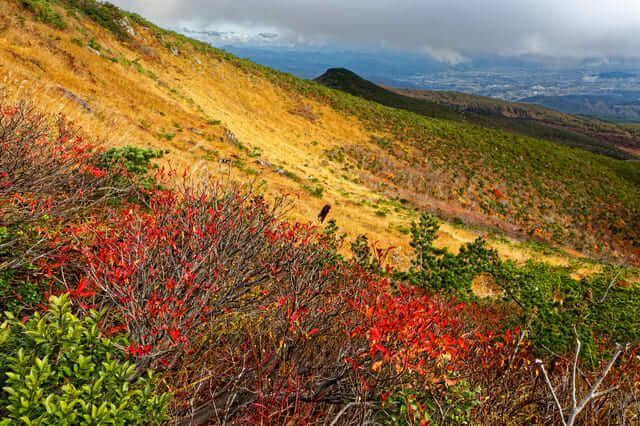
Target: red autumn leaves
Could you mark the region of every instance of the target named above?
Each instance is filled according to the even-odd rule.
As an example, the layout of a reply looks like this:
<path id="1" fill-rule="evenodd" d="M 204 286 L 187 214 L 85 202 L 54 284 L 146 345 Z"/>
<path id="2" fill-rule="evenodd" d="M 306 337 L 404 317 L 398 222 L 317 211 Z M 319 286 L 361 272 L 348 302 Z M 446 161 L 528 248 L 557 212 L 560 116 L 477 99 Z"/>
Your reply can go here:
<path id="1" fill-rule="evenodd" d="M 41 117 L 31 113 L 2 109 L 3 124 L 21 137 L 1 137 L 0 178 L 1 221 L 10 224 L 52 216 L 35 230 L 44 241 L 35 256 L 53 291 L 68 291 L 82 308 L 105 308 L 108 312 L 102 324 L 105 335 L 127 332 L 131 343 L 124 350 L 142 366 L 165 371 L 167 383 L 176 396 L 175 415 L 187 414 L 194 403 L 218 413 L 222 406 L 229 421 L 280 424 L 286 419 L 302 424 L 323 418 L 335 408 L 356 401 L 373 401 L 379 405 L 387 393 L 399 387 L 438 387 L 458 372 L 480 344 L 489 354 L 494 338 L 464 319 L 465 306 L 393 282 L 336 259 L 325 239 L 311 226 L 280 220 L 287 203 L 283 200 L 267 201 L 249 191 L 210 185 L 181 187 L 173 180 L 176 189 L 147 191 L 134 203 L 103 190 L 111 186 L 114 172 L 97 167 L 96 152 L 61 121 L 52 133 Z M 22 162 L 18 169 L 11 168 L 7 158 Z M 219 401 L 228 392 L 237 398 Z"/>
<path id="2" fill-rule="evenodd" d="M 80 211 L 106 199 L 109 195 L 117 191 L 111 181 L 113 177 L 106 171 L 96 166 L 100 151 L 90 144 L 86 143 L 73 126 L 58 116 L 53 126 L 49 118 L 40 114 L 32 107 L 25 105 L 14 107 L 0 106 L 0 180 L 0 226 L 9 226 L 19 223 L 33 223 L 45 216 L 69 219 Z"/>
<path id="3" fill-rule="evenodd" d="M 406 375 L 418 375 L 428 382 L 445 381 L 464 361 L 471 347 L 479 341 L 462 320 L 464 305 L 422 293 L 362 271 L 358 266 L 337 263 L 325 249 L 322 238 L 309 226 L 278 221 L 278 211 L 256 196 L 212 185 L 205 190 L 161 191 L 151 194 L 146 207 L 131 205 L 111 210 L 108 216 L 91 220 L 75 230 L 75 241 L 80 241 L 85 273 L 73 295 L 110 310 L 108 321 L 121 322 L 130 335 L 131 345 L 126 350 L 143 364 L 161 368 L 179 365 L 193 370 L 202 362 L 234 365 L 228 356 L 245 358 L 242 368 L 255 376 L 246 384 L 257 400 L 280 401 L 271 375 L 282 375 L 282 386 L 310 398 L 325 376 L 341 372 L 334 384 L 315 396 L 317 405 L 349 382 L 349 398 L 379 398 L 385 390 Z M 209 340 L 214 332 L 216 351 L 199 343 Z M 221 372 L 209 385 L 216 388 L 225 377 Z M 273 371 L 271 363 L 278 361 L 284 365 Z M 189 358 L 190 366 L 181 364 Z"/>

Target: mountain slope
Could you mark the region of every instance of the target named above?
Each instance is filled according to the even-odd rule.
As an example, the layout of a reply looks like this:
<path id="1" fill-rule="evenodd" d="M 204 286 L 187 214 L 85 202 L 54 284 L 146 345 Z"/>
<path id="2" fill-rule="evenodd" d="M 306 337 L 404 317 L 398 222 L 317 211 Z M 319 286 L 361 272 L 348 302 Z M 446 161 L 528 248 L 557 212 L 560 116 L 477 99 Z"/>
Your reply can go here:
<path id="1" fill-rule="evenodd" d="M 415 188 L 416 183 L 431 173 L 434 162 L 444 166 L 434 174 L 449 181 L 449 204 L 460 204 L 495 218 L 501 218 L 510 224 L 525 225 L 518 229 L 548 239 L 556 240 L 567 239 L 583 247 L 590 246 L 597 251 L 602 247 L 601 242 L 613 235 L 624 251 L 636 253 L 640 245 L 635 227 L 627 228 L 630 221 L 637 224 L 640 219 L 637 203 L 631 200 L 639 196 L 640 170 L 636 162 L 615 160 L 541 140 L 448 120 L 432 119 L 419 119 L 413 114 L 370 108 L 365 103 L 351 101 L 359 106 L 346 108 L 376 123 L 398 140 L 417 147 L 419 155 L 404 154 L 404 164 L 385 158 L 374 157 L 370 167 L 392 173 L 402 169 L 401 186 Z M 442 187 L 434 188 L 425 183 L 424 189 L 418 191 L 443 199 Z M 388 140 L 381 143 L 389 152 L 394 150 Z M 420 164 L 422 158 L 426 158 L 427 168 Z M 394 152 L 393 156 L 397 159 L 404 153 Z M 457 159 L 450 158 L 452 153 L 459 154 Z M 580 230 L 581 222 L 588 232 Z M 595 240 L 589 236 L 599 235 Z M 444 168 L 450 173 L 441 173 Z"/>
<path id="2" fill-rule="evenodd" d="M 514 103 L 496 99 L 462 93 L 393 88 L 376 85 L 345 69 L 331 69 L 315 80 L 324 85 L 392 107 L 403 109 L 430 117 L 454 120 L 513 132 L 523 135 L 546 139 L 620 159 L 631 159 L 640 153 L 640 135 L 622 126 L 597 120 L 573 116 L 539 106 L 521 103 Z"/>
<path id="3" fill-rule="evenodd" d="M 156 27 L 137 16 L 91 1 L 66 0 L 11 1 L 0 2 L 0 78 L 9 98 L 29 98 L 48 111 L 63 112 L 109 145 L 140 145 L 170 150 L 168 158 L 177 169 L 189 167 L 198 176 L 214 176 L 252 183 L 268 195 L 282 190 L 298 198 L 290 217 L 312 221 L 325 203 L 332 204 L 331 216 L 350 235 L 366 233 L 381 245 L 397 245 L 400 261 L 407 247 L 406 226 L 416 216 L 413 208 L 439 211 L 443 216 L 502 231 L 510 235 L 556 242 L 596 254 L 618 254 L 632 261 L 638 253 L 640 174 L 637 164 L 615 160 L 535 139 L 448 119 L 436 119 L 385 107 L 245 61 L 206 45 Z M 443 244 L 454 247 L 475 238 L 479 233 L 450 226 Z M 446 115 L 450 111 L 437 105 L 432 108 Z M 513 256 L 512 247 L 502 251 Z"/>

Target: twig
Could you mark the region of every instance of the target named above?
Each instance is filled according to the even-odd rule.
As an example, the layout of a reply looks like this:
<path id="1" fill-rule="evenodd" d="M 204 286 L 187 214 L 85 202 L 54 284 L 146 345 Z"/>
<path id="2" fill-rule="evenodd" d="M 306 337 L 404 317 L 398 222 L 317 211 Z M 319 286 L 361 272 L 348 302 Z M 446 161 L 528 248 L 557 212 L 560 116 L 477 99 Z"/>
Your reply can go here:
<path id="1" fill-rule="evenodd" d="M 577 407 L 577 399 L 576 392 L 577 394 L 576 378 L 577 370 L 579 355 L 581 348 L 581 342 L 578 334 L 575 325 L 573 327 L 574 333 L 576 336 L 576 346 L 572 374 L 572 397 L 573 407 Z"/>
<path id="2" fill-rule="evenodd" d="M 622 269 L 620 269 L 610 283 L 601 299 L 600 299 L 599 303 L 603 303 L 608 295 L 608 294 L 610 290 L 613 286 L 622 272 Z"/>
<path id="3" fill-rule="evenodd" d="M 564 418 L 563 409 L 552 385 L 543 362 L 539 359 L 536 359 L 535 363 L 539 366 L 543 374 L 543 376 L 548 387 L 551 392 L 554 399 L 556 405 L 558 409 L 563 426 L 567 426 L 567 423 Z"/>
<path id="4" fill-rule="evenodd" d="M 351 408 L 355 406 L 361 405 L 366 406 L 372 406 L 372 404 L 364 402 L 359 402 L 355 401 L 349 403 L 342 408 L 330 424 L 330 426 L 336 426 L 341 417 Z"/>

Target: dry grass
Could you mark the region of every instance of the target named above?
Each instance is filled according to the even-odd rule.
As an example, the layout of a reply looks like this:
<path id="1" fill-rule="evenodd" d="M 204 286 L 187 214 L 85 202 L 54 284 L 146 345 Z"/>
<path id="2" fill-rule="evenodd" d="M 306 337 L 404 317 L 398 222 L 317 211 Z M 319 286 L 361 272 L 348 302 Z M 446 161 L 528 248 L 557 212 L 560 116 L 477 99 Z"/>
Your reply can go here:
<path id="1" fill-rule="evenodd" d="M 55 113 L 64 113 L 84 129 L 87 134 L 104 141 L 109 146 L 134 145 L 171 150 L 166 159 L 176 170 L 189 169 L 197 175 L 230 175 L 232 179 L 244 181 L 255 180 L 267 193 L 282 192 L 292 194 L 296 201 L 291 220 L 312 221 L 325 203 L 333 204 L 330 215 L 351 238 L 358 234 L 368 234 L 370 240 L 385 246 L 397 246 L 395 261 L 405 265 L 409 255 L 408 236 L 398 230 L 415 218 L 414 213 L 392 212 L 383 217 L 373 208 L 361 205 L 358 200 L 376 201 L 381 197 L 365 185 L 343 177 L 339 165 L 327 160 L 324 154 L 326 150 L 347 144 L 371 145 L 371 133 L 357 120 L 314 101 L 303 99 L 305 111 L 313 111 L 314 121 L 302 114 L 293 114 L 302 105 L 299 96 L 288 93 L 266 81 L 247 74 L 230 64 L 195 51 L 189 46 L 182 46 L 177 57 L 149 31 L 138 28 L 135 43 L 120 43 L 106 30 L 88 22 L 67 18 L 71 24 L 67 31 L 58 31 L 28 18 L 21 23 L 17 16 L 26 14 L 15 1 L 2 1 L 0 5 L 0 21 L 7 23 L 0 30 L 0 85 L 10 99 L 31 98 L 43 109 Z M 474 240 L 480 232 L 444 224 L 439 243 L 456 251 L 461 244 Z M 536 255 L 514 244 L 492 241 L 493 245 L 507 258 L 523 261 Z M 322 199 L 311 196 L 302 188 L 311 178 L 324 188 Z M 259 158 L 295 175 L 296 179 L 279 174 L 272 168 L 261 167 L 254 162 Z M 230 130 L 247 149 L 242 149 L 224 139 L 225 129 Z M 242 160 L 243 167 L 230 167 L 219 163 L 220 159 Z M 86 46 L 92 38 L 99 44 L 101 55 L 97 55 Z M 66 90 L 89 104 L 90 112 L 73 98 L 65 95 Z M 547 256 L 552 262 L 569 263 L 571 256 L 556 258 Z M 72 42 L 74 38 L 83 40 L 84 47 Z"/>

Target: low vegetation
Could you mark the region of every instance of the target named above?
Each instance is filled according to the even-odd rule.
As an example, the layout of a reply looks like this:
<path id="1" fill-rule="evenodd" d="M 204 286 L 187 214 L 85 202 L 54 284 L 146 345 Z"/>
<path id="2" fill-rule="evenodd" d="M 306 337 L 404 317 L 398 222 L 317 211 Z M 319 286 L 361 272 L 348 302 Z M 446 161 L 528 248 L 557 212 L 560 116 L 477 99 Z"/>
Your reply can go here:
<path id="1" fill-rule="evenodd" d="M 538 139 L 458 121 L 448 116 L 420 110 L 416 113 L 388 108 L 347 94 L 271 71 L 260 70 L 280 85 L 326 102 L 339 110 L 355 115 L 373 126 L 379 133 L 392 135 L 391 143 L 385 138 L 374 141 L 383 151 L 356 145 L 348 145 L 342 150 L 354 163 L 369 173 L 373 181 L 389 181 L 400 191 L 407 191 L 461 207 L 470 213 L 469 218 L 479 223 L 492 223 L 473 215 L 499 219 L 511 232 L 549 241 L 570 241 L 575 248 L 600 256 L 621 255 L 635 263 L 640 247 L 640 237 L 636 231 L 640 214 L 638 210 L 640 173 L 639 162 L 618 160 Z M 453 152 L 465 154 L 453 160 L 451 156 Z M 405 98 L 414 103 L 426 102 L 419 99 Z M 437 176 L 439 180 L 436 186 L 432 180 Z"/>
<path id="2" fill-rule="evenodd" d="M 246 185 L 191 180 L 153 165 L 166 151 L 128 146 L 109 150 L 90 143 L 65 119 L 47 116 L 27 104 L 0 104 L 0 307 L 10 315 L 1 330 L 0 417 L 4 423 L 54 423 L 72 404 L 87 423 L 99 417 L 111 423 L 224 424 L 635 424 L 640 420 L 637 304 L 639 287 L 631 278 L 635 271 L 615 265 L 579 280 L 566 268 L 531 262 L 521 265 L 501 259 L 481 238 L 454 252 L 436 247 L 439 222 L 430 214 L 393 224 L 411 239 L 411 265 L 400 267 L 385 240 L 364 235 L 350 240 L 331 219 L 324 228 L 285 220 L 292 205 L 288 198 L 254 192 Z M 313 103 L 314 120 L 288 115 L 310 127 L 330 114 L 355 115 L 369 130 L 361 140 L 316 149 L 348 177 L 342 191 L 379 219 L 403 215 L 423 198 L 459 207 L 454 217 L 501 219 L 493 226 L 544 240 L 562 240 L 601 255 L 617 252 L 631 260 L 637 251 L 639 177 L 636 165 L 514 134 L 392 109 L 252 64 L 198 42 L 158 29 L 136 16 L 97 2 L 52 0 L 45 3 L 71 24 L 88 18 L 118 37 L 120 45 L 135 44 L 121 18 L 154 37 L 178 64 L 180 55 L 197 54 L 213 68 L 224 61 L 228 80 L 237 72 L 250 79 L 267 79 L 284 93 L 303 95 L 304 105 Z M 262 160 L 262 170 L 301 192 L 302 202 L 329 202 L 335 187 L 288 159 L 277 158 L 243 133 L 244 146 L 225 125 L 238 117 L 224 115 L 224 126 L 211 110 L 190 121 L 175 117 L 158 102 L 153 111 L 163 122 L 141 115 L 130 122 L 149 124 L 141 134 L 177 149 L 187 131 L 208 141 L 201 151 L 249 175 L 248 161 Z M 108 71 L 132 65 L 132 75 L 184 102 L 149 58 L 113 63 L 86 51 Z M 385 194 L 361 193 L 352 181 L 365 182 Z M 115 42 L 101 34 L 95 38 L 116 56 Z M 31 385 L 41 369 L 52 372 L 37 387 Z M 25 404 L 12 393 L 35 395 Z M 193 131 L 208 123 L 206 137 Z M 35 378 L 29 382 L 18 381 L 16 373 Z M 167 128 L 177 134 L 165 140 Z M 83 33 L 85 43 L 95 36 Z"/>
<path id="3" fill-rule="evenodd" d="M 464 247 L 455 255 L 433 246 L 439 223 L 427 214 L 411 227 L 414 260 L 408 271 L 398 270 L 388 260 L 394 250 L 373 244 L 364 236 L 353 243 L 350 257 L 341 248 L 346 239 L 332 221 L 325 230 L 281 219 L 289 204 L 285 197 L 269 202 L 251 191 L 212 183 L 182 184 L 176 176 L 154 173 L 155 185 L 140 185 L 138 176 L 149 175 L 158 153 L 130 147 L 108 151 L 82 144 L 77 132 L 61 124 L 48 128 L 46 118 L 24 105 L 4 106 L 0 118 L 2 153 L 0 160 L 3 242 L 13 248 L 0 254 L 5 290 L 14 303 L 2 306 L 11 312 L 1 330 L 3 401 L 0 414 L 8 425 L 16 418 L 45 423 L 73 415 L 80 421 L 159 424 L 167 420 L 191 424 L 261 423 L 268 424 L 359 424 L 370 422 L 393 424 L 466 424 L 489 423 L 550 424 L 571 416 L 580 424 L 637 422 L 637 385 L 640 380 L 636 350 L 638 325 L 632 313 L 638 290 L 624 281 L 626 272 L 606 271 L 600 276 L 578 283 L 562 272 L 545 266 L 505 264 L 481 239 Z M 481 301 L 473 290 L 479 277 L 493 277 L 499 296 Z M 571 411 L 569 384 L 588 399 L 583 408 Z M 25 282 L 34 283 L 35 299 L 18 297 Z M 616 353 L 614 364 L 605 368 L 617 341 L 625 344 Z M 601 377 L 603 394 L 587 391 Z M 576 358 L 574 326 L 582 348 Z M 571 376 L 574 362 L 580 364 L 580 377 Z M 38 313 L 47 298 L 51 303 L 47 313 Z M 25 323 L 15 320 L 24 314 L 30 318 Z M 22 373 L 33 380 L 17 380 Z M 28 178 L 37 171 L 41 179 Z"/>
<path id="4" fill-rule="evenodd" d="M 117 342 L 101 335 L 99 325 L 102 315 L 91 311 L 81 320 L 72 313 L 68 295 L 58 297 L 52 296 L 48 311 L 42 314 L 36 312 L 25 324 L 7 312 L 7 319 L 0 328 L 0 386 L 0 424 L 160 424 L 168 419 L 166 413 L 170 394 L 153 394 L 153 376 L 148 373 L 132 381 L 137 366 L 130 361 L 126 361 L 124 354 L 118 347 L 125 343 L 121 337 Z"/>
<path id="5" fill-rule="evenodd" d="M 59 12 L 53 8 L 48 0 L 23 0 L 23 3 L 27 9 L 33 12 L 36 18 L 59 29 L 63 30 L 67 28 L 68 26 L 67 22 Z"/>

